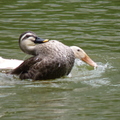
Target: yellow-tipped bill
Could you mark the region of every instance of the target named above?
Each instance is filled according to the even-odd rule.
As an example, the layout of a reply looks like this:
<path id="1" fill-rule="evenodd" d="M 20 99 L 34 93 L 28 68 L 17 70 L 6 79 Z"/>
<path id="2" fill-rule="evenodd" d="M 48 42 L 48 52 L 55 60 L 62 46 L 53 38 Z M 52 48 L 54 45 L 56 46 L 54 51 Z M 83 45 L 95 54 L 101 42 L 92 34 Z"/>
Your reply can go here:
<path id="1" fill-rule="evenodd" d="M 50 39 L 46 39 L 42 42 L 48 42 L 49 40 Z"/>

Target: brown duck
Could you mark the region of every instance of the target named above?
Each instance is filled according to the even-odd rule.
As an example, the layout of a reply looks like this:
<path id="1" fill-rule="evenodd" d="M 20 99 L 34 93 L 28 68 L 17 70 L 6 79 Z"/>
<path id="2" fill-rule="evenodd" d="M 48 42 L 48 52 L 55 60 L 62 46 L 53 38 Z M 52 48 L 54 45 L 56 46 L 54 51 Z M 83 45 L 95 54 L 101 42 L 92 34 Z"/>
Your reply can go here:
<path id="1" fill-rule="evenodd" d="M 20 79 L 24 79 L 41 80 L 52 79 L 59 78 L 61 77 L 69 74 L 74 64 L 75 57 L 76 58 L 78 58 L 82 60 L 92 66 L 97 66 L 97 64 L 93 61 L 90 58 L 81 48 L 74 46 L 69 47 L 60 42 L 56 40 L 52 40 L 48 41 L 48 39 L 44 39 L 38 38 L 36 34 L 32 32 L 25 32 L 20 36 L 19 41 L 20 48 L 21 48 L 23 52 L 33 55 L 34 56 L 26 60 L 16 68 L 10 72 L 13 74 L 19 75 Z"/>

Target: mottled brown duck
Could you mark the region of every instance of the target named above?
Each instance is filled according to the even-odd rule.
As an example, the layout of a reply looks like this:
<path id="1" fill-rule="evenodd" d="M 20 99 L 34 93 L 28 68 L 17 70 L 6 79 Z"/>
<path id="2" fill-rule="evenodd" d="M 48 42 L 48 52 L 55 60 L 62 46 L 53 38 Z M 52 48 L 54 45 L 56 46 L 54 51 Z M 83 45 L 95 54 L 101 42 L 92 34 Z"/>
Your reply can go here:
<path id="1" fill-rule="evenodd" d="M 68 75 L 73 67 L 75 58 L 78 58 L 82 60 L 92 66 L 96 67 L 98 65 L 93 61 L 92 61 L 88 55 L 80 48 L 75 46 L 72 46 L 70 47 L 56 40 L 51 40 L 38 38 L 36 34 L 32 32 L 24 32 L 19 38 L 19 44 L 22 51 L 28 54 L 34 55 L 32 57 L 26 60 L 16 68 L 10 72 L 13 74 L 19 75 L 20 79 L 25 79 L 40 80 L 53 79 Z"/>

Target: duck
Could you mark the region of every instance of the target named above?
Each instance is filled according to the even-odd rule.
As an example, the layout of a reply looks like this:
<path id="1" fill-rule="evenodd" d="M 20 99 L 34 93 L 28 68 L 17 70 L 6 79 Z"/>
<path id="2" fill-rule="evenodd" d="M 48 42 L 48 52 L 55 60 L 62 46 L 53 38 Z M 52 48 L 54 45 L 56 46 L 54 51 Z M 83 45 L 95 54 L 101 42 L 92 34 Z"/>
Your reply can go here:
<path id="1" fill-rule="evenodd" d="M 10 72 L 10 74 L 19 75 L 19 78 L 22 79 L 32 79 L 33 81 L 38 80 L 43 80 L 54 79 L 62 77 L 67 75 L 71 72 L 72 68 L 74 65 L 75 58 L 81 59 L 81 60 L 94 67 L 98 66 L 97 65 L 82 49 L 76 46 L 70 46 L 70 47 L 57 40 L 53 40 L 43 39 L 39 38 L 34 32 L 28 31 L 20 35 L 19 40 L 19 45 L 22 51 L 28 54 L 32 55 L 33 56 L 29 58 L 24 61 L 17 67 Z"/>

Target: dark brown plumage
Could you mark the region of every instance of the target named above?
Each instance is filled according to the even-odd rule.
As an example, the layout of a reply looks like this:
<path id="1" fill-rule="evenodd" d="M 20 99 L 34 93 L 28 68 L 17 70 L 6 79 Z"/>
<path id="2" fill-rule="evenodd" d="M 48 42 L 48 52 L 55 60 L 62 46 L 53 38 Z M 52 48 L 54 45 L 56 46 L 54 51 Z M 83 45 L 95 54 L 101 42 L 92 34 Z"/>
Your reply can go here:
<path id="1" fill-rule="evenodd" d="M 71 48 L 65 45 L 60 42 L 55 40 L 51 40 L 47 42 L 39 44 L 34 43 L 36 38 L 36 35 L 32 32 L 27 32 L 21 36 L 19 41 L 20 47 L 23 51 L 29 54 L 31 54 L 34 56 L 30 58 L 24 61 L 24 62 L 11 72 L 11 74 L 14 74 L 19 75 L 20 79 L 27 79 L 40 80 L 53 79 L 61 77 L 69 74 L 74 64 L 74 61 L 75 57 L 73 52 Z"/>
<path id="2" fill-rule="evenodd" d="M 19 44 L 22 51 L 28 54 L 30 54 L 34 56 L 26 60 L 16 68 L 10 72 L 13 74 L 19 75 L 20 79 L 24 79 L 41 80 L 52 79 L 59 78 L 61 77 L 69 74 L 74 64 L 75 57 L 76 58 L 78 58 L 92 66 L 97 67 L 97 65 L 82 49 L 76 46 L 70 46 L 72 47 L 67 46 L 60 42 L 56 40 L 52 40 L 48 41 L 48 39 L 43 39 L 39 38 L 32 32 L 26 32 L 22 34 L 19 39 Z"/>

